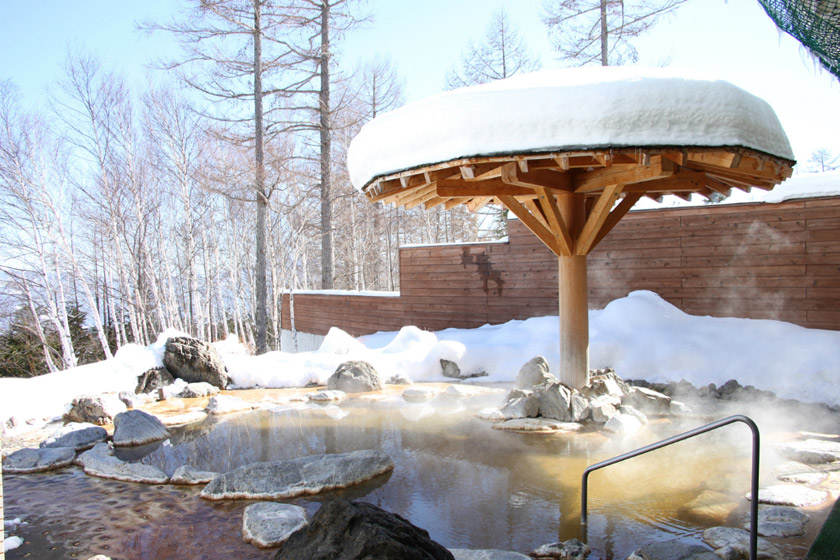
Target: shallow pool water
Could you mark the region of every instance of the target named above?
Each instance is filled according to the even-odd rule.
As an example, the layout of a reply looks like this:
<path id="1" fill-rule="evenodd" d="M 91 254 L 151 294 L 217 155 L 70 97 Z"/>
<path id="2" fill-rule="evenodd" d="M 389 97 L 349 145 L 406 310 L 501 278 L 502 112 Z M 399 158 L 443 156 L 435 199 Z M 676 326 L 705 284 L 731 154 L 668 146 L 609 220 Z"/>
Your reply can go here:
<path id="1" fill-rule="evenodd" d="M 401 515 L 429 532 L 432 538 L 449 548 L 490 548 L 526 552 L 542 544 L 575 537 L 587 540 L 593 551 L 592 558 L 625 558 L 640 545 L 650 541 L 678 539 L 701 544 L 700 534 L 705 527 L 723 524 L 737 526 L 749 503 L 742 497 L 749 489 L 749 430 L 737 424 L 724 429 L 723 435 L 708 435 L 593 474 L 590 478 L 589 526 L 584 533 L 580 525 L 580 478 L 585 466 L 702 424 L 697 420 L 678 425 L 666 420 L 654 421 L 634 439 L 608 438 L 598 433 L 526 434 L 499 431 L 474 415 L 481 408 L 498 405 L 504 393 L 465 398 L 439 397 L 430 402 L 411 404 L 392 391 L 378 399 L 356 398 L 331 406 L 280 404 L 254 412 L 217 418 L 176 430 L 170 441 L 123 456 L 154 465 L 170 474 L 182 464 L 220 472 L 253 462 L 281 460 L 312 454 L 348 452 L 359 449 L 383 449 L 396 464 L 393 472 L 349 489 L 289 501 L 315 512 L 322 500 L 340 498 L 365 500 Z M 197 497 L 201 487 L 150 486 L 86 477 L 77 466 L 51 474 L 4 477 L 7 518 L 21 517 L 29 523 L 17 531 L 28 542 L 21 548 L 7 554 L 7 558 L 86 558 L 99 552 L 120 559 L 205 558 L 272 558 L 273 551 L 257 549 L 241 541 L 241 511 L 250 501 L 208 502 Z M 700 517 L 686 506 L 707 488 L 731 496 L 732 510 Z M 803 557 L 825 514 L 816 508 L 805 538 L 777 541 L 792 558 Z"/>

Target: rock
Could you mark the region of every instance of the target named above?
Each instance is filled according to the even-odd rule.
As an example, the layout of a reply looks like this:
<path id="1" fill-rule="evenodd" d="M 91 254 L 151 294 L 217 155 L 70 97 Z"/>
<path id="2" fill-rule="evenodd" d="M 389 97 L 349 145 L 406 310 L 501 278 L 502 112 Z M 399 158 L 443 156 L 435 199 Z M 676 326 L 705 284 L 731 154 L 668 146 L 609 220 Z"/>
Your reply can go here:
<path id="1" fill-rule="evenodd" d="M 193 382 L 186 385 L 177 396 L 183 398 L 196 398 L 216 395 L 220 392 L 219 388 L 206 382 Z"/>
<path id="2" fill-rule="evenodd" d="M 779 454 L 791 460 L 809 464 L 832 463 L 830 462 L 840 461 L 840 443 L 814 439 L 809 439 L 802 441 L 792 442 L 780 445 L 777 449 Z"/>
<path id="3" fill-rule="evenodd" d="M 705 548 L 699 545 L 686 543 L 681 541 L 667 541 L 665 542 L 656 542 L 645 545 L 635 551 L 627 560 L 722 560 L 719 556 Z"/>
<path id="4" fill-rule="evenodd" d="M 8 455 L 3 461 L 2 472 L 6 474 L 24 474 L 41 472 L 61 468 L 72 464 L 76 456 L 75 448 L 69 447 L 44 447 L 42 448 L 22 448 Z"/>
<path id="5" fill-rule="evenodd" d="M 584 395 L 588 398 L 592 398 L 606 395 L 610 395 L 620 399 L 624 397 L 629 390 L 629 386 L 620 379 L 612 369 L 606 370 L 596 370 L 595 374 L 590 374 L 589 383 L 583 390 Z"/>
<path id="6" fill-rule="evenodd" d="M 132 409 L 137 407 L 143 404 L 143 401 L 139 399 L 135 393 L 127 391 L 123 391 L 117 394 L 120 401 L 125 405 L 127 409 Z"/>
<path id="7" fill-rule="evenodd" d="M 222 415 L 232 413 L 252 410 L 255 407 L 249 402 L 237 397 L 229 395 L 223 395 L 219 394 L 211 397 L 205 410 L 209 415 Z"/>
<path id="8" fill-rule="evenodd" d="M 166 386 L 174 382 L 174 378 L 170 372 L 164 367 L 150 369 L 141 374 L 137 379 L 137 385 L 135 389 L 135 393 L 151 393 L 162 387 Z"/>
<path id="9" fill-rule="evenodd" d="M 531 418 L 537 417 L 540 411 L 540 401 L 535 395 L 526 395 L 508 401 L 500 410 L 504 419 Z"/>
<path id="10" fill-rule="evenodd" d="M 604 430 L 610 432 L 622 435 L 631 435 L 636 433 L 642 428 L 643 424 L 636 416 L 629 414 L 619 413 L 608 420 L 604 425 Z"/>
<path id="11" fill-rule="evenodd" d="M 829 496 L 827 492 L 813 489 L 797 485 L 774 485 L 759 490 L 759 503 L 784 506 L 803 507 L 820 504 L 826 501 Z M 751 493 L 746 493 L 747 500 L 751 500 Z"/>
<path id="12" fill-rule="evenodd" d="M 310 560 L 395 560 L 454 560 L 454 556 L 442 546 L 432 540 L 426 531 L 413 525 L 404 518 L 381 509 L 374 505 L 361 502 L 332 501 L 323 504 L 307 526 L 291 535 L 275 556 L 275 560 L 305 559 Z"/>
<path id="13" fill-rule="evenodd" d="M 618 414 L 618 408 L 620 405 L 620 400 L 614 396 L 606 395 L 589 399 L 590 416 L 593 422 L 598 423 L 606 423 L 609 419 Z"/>
<path id="14" fill-rule="evenodd" d="M 642 425 L 648 424 L 648 420 L 647 416 L 638 410 L 631 406 L 621 406 L 618 413 L 633 416 L 640 421 Z"/>
<path id="15" fill-rule="evenodd" d="M 455 362 L 448 360 L 444 359 L 440 359 L 440 363 L 442 371 L 442 374 L 444 377 L 456 379 L 461 379 L 461 373 L 460 368 Z"/>
<path id="16" fill-rule="evenodd" d="M 307 522 L 306 510 L 299 506 L 270 502 L 251 504 L 246 507 L 243 513 L 242 534 L 244 541 L 260 548 L 269 548 L 281 545 L 296 531 L 306 526 Z"/>
<path id="17" fill-rule="evenodd" d="M 392 470 L 394 465 L 391 459 L 383 452 L 372 450 L 364 450 L 341 454 L 331 454 L 302 457 L 285 461 L 256 463 L 240 467 L 230 472 L 217 475 L 201 492 L 201 497 L 212 500 L 233 499 L 283 499 L 341 488 L 360 483 Z"/>
<path id="18" fill-rule="evenodd" d="M 558 383 L 557 377 L 549 373 L 549 365 L 546 359 L 541 356 L 536 356 L 524 364 L 518 372 L 514 386 L 519 389 L 533 390 L 537 386 L 550 383 Z"/>
<path id="19" fill-rule="evenodd" d="M 562 560 L 585 560 L 587 556 L 591 551 L 589 547 L 577 539 L 572 539 L 567 541 L 548 544 L 543 545 L 530 552 L 528 555 L 534 558 L 548 558 Z"/>
<path id="20" fill-rule="evenodd" d="M 811 466 L 801 463 L 793 461 L 788 461 L 774 467 L 773 472 L 774 476 L 780 481 L 798 484 L 815 485 L 820 483 L 828 478 L 828 473 L 820 471 Z"/>
<path id="21" fill-rule="evenodd" d="M 749 532 L 742 529 L 726 527 L 713 527 L 703 531 L 702 537 L 705 542 L 714 549 L 718 555 L 721 555 L 720 550 L 728 548 L 730 552 L 736 552 L 744 555 L 743 558 L 749 558 L 748 552 L 749 548 Z M 784 560 L 785 556 L 777 547 L 764 539 L 758 538 L 758 559 Z"/>
<path id="22" fill-rule="evenodd" d="M 690 416 L 694 414 L 693 409 L 686 404 L 680 401 L 671 400 L 670 407 L 670 414 L 673 416 Z"/>
<path id="23" fill-rule="evenodd" d="M 581 424 L 570 422 L 561 422 L 556 420 L 545 418 L 523 418 L 521 419 L 511 419 L 493 425 L 492 428 L 497 430 L 518 432 L 525 433 L 551 433 L 579 431 L 583 427 Z"/>
<path id="24" fill-rule="evenodd" d="M 708 525 L 713 522 L 718 523 L 724 522 L 732 512 L 738 508 L 738 504 L 728 495 L 721 492 L 710 490 L 704 490 L 693 500 L 685 505 L 686 513 L 690 516 L 703 522 Z"/>
<path id="25" fill-rule="evenodd" d="M 107 444 L 101 443 L 96 445 L 90 450 L 80 455 L 77 460 L 83 467 L 86 474 L 103 478 L 113 479 L 122 481 L 152 484 L 162 484 L 169 481 L 167 475 L 155 467 L 145 464 L 124 462 L 113 456 L 111 449 Z"/>
<path id="26" fill-rule="evenodd" d="M 805 524 L 810 520 L 810 516 L 794 508 L 778 506 L 772 506 L 768 507 L 761 507 L 758 514 L 758 534 L 765 537 L 785 537 L 800 536 L 805 534 Z M 744 529 L 749 530 L 751 525 L 750 520 L 750 513 L 746 512 L 744 523 Z"/>
<path id="27" fill-rule="evenodd" d="M 424 387 L 416 387 L 416 386 L 404 390 L 401 397 L 407 402 L 415 403 L 428 401 L 433 399 L 439 395 L 442 391 L 440 389 Z"/>
<path id="28" fill-rule="evenodd" d="M 666 416 L 670 414 L 671 410 L 671 398 L 663 394 L 647 388 L 637 387 L 630 387 L 628 393 L 622 400 L 623 405 L 631 406 L 640 411 L 646 414 L 658 416 Z"/>
<path id="29" fill-rule="evenodd" d="M 539 415 L 546 418 L 552 418 L 563 422 L 571 420 L 571 391 L 564 385 L 560 382 L 542 386 L 534 393 L 539 401 Z"/>
<path id="30" fill-rule="evenodd" d="M 158 418 L 141 410 L 131 410 L 118 414 L 114 419 L 114 428 L 113 441 L 115 446 L 133 446 L 142 445 L 170 438 L 170 433 Z"/>
<path id="31" fill-rule="evenodd" d="M 170 479 L 170 484 L 185 485 L 196 485 L 209 483 L 217 474 L 217 473 L 209 471 L 200 471 L 189 465 L 182 465 L 175 470 Z"/>
<path id="32" fill-rule="evenodd" d="M 340 390 L 349 393 L 353 393 L 375 391 L 382 391 L 383 385 L 379 375 L 370 363 L 362 361 L 350 361 L 340 365 L 334 373 L 328 380 L 327 389 L 332 390 Z"/>
<path id="33" fill-rule="evenodd" d="M 334 390 L 322 390 L 312 393 L 307 393 L 306 397 L 310 402 L 321 403 L 336 403 L 346 399 L 347 395 L 344 391 Z"/>
<path id="34" fill-rule="evenodd" d="M 173 337 L 166 341 L 163 359 L 165 368 L 176 378 L 180 378 L 188 383 L 199 382 L 206 382 L 222 389 L 226 388 L 229 383 L 229 379 L 225 365 L 215 348 L 211 345 L 197 339 L 186 337 Z"/>
<path id="35" fill-rule="evenodd" d="M 71 447 L 77 452 L 89 449 L 97 443 L 106 441 L 108 436 L 107 431 L 103 428 L 90 423 L 78 423 L 72 422 L 60 428 L 44 441 L 40 443 L 40 447 L 44 448 L 63 447 Z"/>
<path id="36" fill-rule="evenodd" d="M 402 373 L 398 373 L 391 376 L 386 382 L 387 384 L 400 385 L 410 385 L 414 382 L 406 375 Z"/>
<path id="37" fill-rule="evenodd" d="M 206 412 L 194 410 L 192 411 L 177 415 L 167 416 L 160 418 L 161 422 L 168 428 L 173 427 L 178 427 L 200 422 L 204 421 L 208 416 Z"/>
<path id="38" fill-rule="evenodd" d="M 530 557 L 519 553 L 494 549 L 471 550 L 469 549 L 448 549 L 456 560 L 530 560 Z"/>
<path id="39" fill-rule="evenodd" d="M 498 408 L 484 408 L 474 415 L 476 416 L 474 417 L 484 420 L 492 422 L 500 422 L 506 420 Z"/>
<path id="40" fill-rule="evenodd" d="M 572 422 L 583 422 L 591 416 L 591 410 L 589 402 L 581 393 L 576 390 L 572 390 L 571 394 L 569 410 Z"/>
<path id="41" fill-rule="evenodd" d="M 71 404 L 71 409 L 62 417 L 65 423 L 73 422 L 82 423 L 88 423 L 98 425 L 102 425 L 111 423 L 116 415 L 127 410 L 125 405 L 115 394 L 104 394 L 100 395 L 88 395 L 79 397 L 74 399 Z"/>

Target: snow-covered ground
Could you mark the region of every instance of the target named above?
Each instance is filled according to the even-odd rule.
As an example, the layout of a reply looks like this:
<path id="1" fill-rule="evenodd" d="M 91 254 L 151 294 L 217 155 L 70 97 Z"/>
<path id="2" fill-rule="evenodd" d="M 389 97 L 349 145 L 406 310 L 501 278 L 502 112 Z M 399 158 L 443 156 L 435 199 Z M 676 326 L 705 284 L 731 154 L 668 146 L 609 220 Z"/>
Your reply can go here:
<path id="1" fill-rule="evenodd" d="M 624 378 L 664 382 L 686 379 L 697 386 L 710 383 L 721 384 L 730 379 L 776 393 L 779 397 L 840 405 L 840 332 L 805 328 L 779 321 L 689 316 L 650 291 L 636 291 L 607 305 L 603 310 L 590 310 L 591 368 L 613 367 Z M 432 333 L 408 326 L 397 332 L 376 333 L 356 339 L 338 329 L 331 329 L 318 351 L 298 353 L 274 352 L 250 357 L 238 341 L 230 339 L 216 343 L 236 387 L 299 387 L 311 383 L 324 384 L 342 361 L 365 360 L 372 363 L 385 379 L 400 373 L 416 381 L 451 381 L 441 375 L 440 358 L 456 361 L 464 373 L 486 372 L 480 380 L 498 382 L 513 381 L 521 365 L 538 354 L 547 358 L 553 372 L 557 373 L 559 329 L 558 318 L 548 316 L 470 329 L 448 329 Z M 138 374 L 161 364 L 164 341 L 176 332 L 166 332 L 150 347 L 124 346 L 113 359 L 31 379 L 0 379 L 0 422 L 14 416 L 18 422 L 59 416 L 74 396 L 109 391 L 134 391 Z"/>

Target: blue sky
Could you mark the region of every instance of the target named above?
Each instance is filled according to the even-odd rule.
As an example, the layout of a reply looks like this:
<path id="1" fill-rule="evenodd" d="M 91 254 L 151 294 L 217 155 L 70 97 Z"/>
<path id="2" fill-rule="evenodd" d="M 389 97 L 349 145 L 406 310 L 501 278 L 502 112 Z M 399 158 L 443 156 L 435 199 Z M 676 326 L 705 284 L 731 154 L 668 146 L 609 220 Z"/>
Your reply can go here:
<path id="1" fill-rule="evenodd" d="M 828 74 L 819 70 L 795 40 L 779 32 L 755 0 L 691 0 L 673 16 L 663 22 L 637 42 L 641 65 L 657 65 L 668 59 L 671 66 L 689 68 L 723 78 L 766 100 L 776 110 L 803 168 L 812 151 L 823 146 L 840 154 L 840 84 Z M 42 105 L 49 101 L 50 85 L 60 76 L 67 48 L 82 48 L 99 54 L 104 62 L 127 73 L 140 88 L 151 72 L 145 65 L 156 58 L 169 56 L 177 46 L 163 34 L 148 36 L 135 30 L 138 19 L 169 19 L 183 3 L 179 0 L 108 1 L 104 0 L 40 0 L 36 2 L 7 0 L 0 3 L 0 78 L 13 80 L 29 102 Z M 480 40 L 493 12 L 503 5 L 532 50 L 541 56 L 545 69 L 563 65 L 555 59 L 540 19 L 541 0 L 368 0 L 367 7 L 374 15 L 374 21 L 344 38 L 340 53 L 342 64 L 348 68 L 378 52 L 391 55 L 404 79 L 408 102 L 440 92 L 447 70 L 456 63 L 470 40 Z"/>

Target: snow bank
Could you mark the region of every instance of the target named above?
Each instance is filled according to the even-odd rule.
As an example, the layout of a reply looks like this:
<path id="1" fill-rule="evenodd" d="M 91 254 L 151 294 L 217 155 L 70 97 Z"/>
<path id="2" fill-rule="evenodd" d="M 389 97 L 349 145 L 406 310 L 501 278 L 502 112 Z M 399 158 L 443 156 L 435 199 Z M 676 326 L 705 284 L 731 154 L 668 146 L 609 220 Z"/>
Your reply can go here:
<path id="1" fill-rule="evenodd" d="M 794 160 L 793 152 L 775 113 L 766 102 L 727 82 L 673 69 L 626 67 L 586 67 L 535 72 L 489 83 L 445 92 L 381 115 L 366 124 L 352 142 L 348 152 L 348 167 L 353 184 L 360 190 L 377 176 L 466 157 L 518 153 L 630 147 L 688 146 L 718 147 L 739 146 Z"/>

